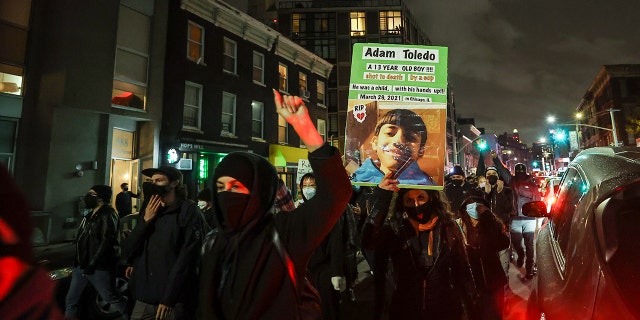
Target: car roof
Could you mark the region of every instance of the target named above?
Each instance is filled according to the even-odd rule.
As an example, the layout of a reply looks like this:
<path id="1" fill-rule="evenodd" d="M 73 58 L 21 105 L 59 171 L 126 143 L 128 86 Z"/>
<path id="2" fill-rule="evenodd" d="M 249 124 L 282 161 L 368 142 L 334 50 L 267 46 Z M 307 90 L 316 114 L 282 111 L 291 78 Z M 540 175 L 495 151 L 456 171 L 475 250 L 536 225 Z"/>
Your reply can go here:
<path id="1" fill-rule="evenodd" d="M 595 147 L 583 151 L 579 153 L 569 166 L 581 170 L 588 181 L 591 189 L 595 189 L 598 200 L 609 194 L 615 189 L 636 181 L 640 179 L 640 148 L 632 147 Z"/>

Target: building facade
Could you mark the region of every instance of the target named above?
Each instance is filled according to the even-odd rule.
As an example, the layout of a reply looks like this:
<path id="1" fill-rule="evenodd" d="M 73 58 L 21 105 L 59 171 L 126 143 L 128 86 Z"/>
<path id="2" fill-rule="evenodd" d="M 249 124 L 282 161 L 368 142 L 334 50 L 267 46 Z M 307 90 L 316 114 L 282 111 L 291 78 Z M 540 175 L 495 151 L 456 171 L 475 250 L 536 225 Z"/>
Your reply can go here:
<path id="1" fill-rule="evenodd" d="M 614 136 L 614 127 L 618 145 L 636 146 L 640 145 L 637 139 L 640 135 L 640 64 L 626 64 L 624 65 L 604 65 L 601 69 L 584 95 L 582 100 L 577 109 L 582 115 L 580 122 L 578 135 L 580 148 L 584 149 L 592 147 L 613 145 L 615 141 Z"/>
<path id="2" fill-rule="evenodd" d="M 319 131 L 326 139 L 327 117 L 326 96 L 327 80 L 333 68 L 331 64 L 241 11 L 224 3 L 198 0 L 171 1 L 168 25 L 168 42 L 174 44 L 167 48 L 164 96 L 165 105 L 160 136 L 161 163 L 177 165 L 183 172 L 189 193 L 193 198 L 202 188 L 215 188 L 215 181 L 211 181 L 215 167 L 225 154 L 235 151 L 249 151 L 269 158 L 289 188 L 295 192 L 295 176 L 299 159 L 306 159 L 307 151 L 297 135 L 275 111 L 272 88 L 283 94 L 298 95 L 303 99 Z"/>

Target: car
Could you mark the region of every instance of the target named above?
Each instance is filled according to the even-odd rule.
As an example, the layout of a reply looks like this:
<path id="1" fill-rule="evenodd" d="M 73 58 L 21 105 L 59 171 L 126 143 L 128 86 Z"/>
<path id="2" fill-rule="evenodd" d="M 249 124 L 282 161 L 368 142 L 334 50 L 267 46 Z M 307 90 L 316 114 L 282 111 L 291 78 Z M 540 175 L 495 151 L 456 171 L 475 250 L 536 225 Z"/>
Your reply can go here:
<path id="1" fill-rule="evenodd" d="M 62 311 L 64 311 L 65 305 L 65 298 L 70 285 L 74 259 L 76 252 L 76 246 L 74 241 L 70 241 L 35 247 L 34 252 L 37 263 L 47 269 L 50 277 L 56 284 L 55 295 L 57 304 Z M 91 285 L 86 287 L 79 305 L 80 307 L 78 311 L 81 319 L 93 319 L 97 320 L 116 319 L 120 317 L 119 313 L 109 304 L 103 301 Z M 131 308 L 132 301 L 129 299 L 130 295 L 128 283 L 128 279 L 124 276 L 126 265 L 124 260 L 119 261 L 115 280 L 118 291 L 128 299 Z M 138 218 L 138 214 L 134 213 L 121 218 L 119 224 L 120 240 L 125 239 L 130 232 L 134 228 Z"/>
<path id="2" fill-rule="evenodd" d="M 543 201 L 529 202 L 523 206 L 523 214 L 533 217 L 546 217 L 549 221 L 538 233 L 536 244 L 536 259 L 538 274 L 533 278 L 526 319 L 640 319 L 640 256 L 637 243 L 640 230 L 640 148 L 626 147 L 598 147 L 581 151 L 569 165 L 560 183 L 556 201 L 549 210 Z"/>

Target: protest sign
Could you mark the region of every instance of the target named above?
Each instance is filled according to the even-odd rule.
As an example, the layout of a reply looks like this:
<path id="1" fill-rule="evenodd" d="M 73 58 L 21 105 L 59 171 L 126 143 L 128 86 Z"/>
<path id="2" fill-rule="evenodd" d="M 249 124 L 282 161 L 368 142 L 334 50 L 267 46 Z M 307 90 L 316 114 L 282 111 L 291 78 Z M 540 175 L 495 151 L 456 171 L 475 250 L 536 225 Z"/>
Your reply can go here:
<path id="1" fill-rule="evenodd" d="M 355 43 L 353 50 L 346 131 L 345 152 L 345 166 L 354 185 L 376 185 L 386 173 L 393 172 L 395 178 L 399 179 L 401 187 L 433 189 L 442 189 L 444 182 L 444 166 L 446 146 L 447 68 L 447 47 L 361 43 Z"/>

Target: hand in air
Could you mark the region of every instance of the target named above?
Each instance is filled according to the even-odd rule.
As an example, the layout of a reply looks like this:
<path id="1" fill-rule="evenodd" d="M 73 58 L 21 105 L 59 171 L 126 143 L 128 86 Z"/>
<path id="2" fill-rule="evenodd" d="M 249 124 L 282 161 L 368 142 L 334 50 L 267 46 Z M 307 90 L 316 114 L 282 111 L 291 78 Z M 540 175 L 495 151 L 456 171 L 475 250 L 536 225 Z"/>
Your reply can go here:
<path id="1" fill-rule="evenodd" d="M 285 119 L 289 123 L 293 124 L 296 120 L 304 117 L 308 117 L 308 111 L 303 101 L 300 97 L 287 95 L 283 96 L 277 91 L 273 89 L 274 96 L 274 100 L 276 108 L 277 113 Z"/>

